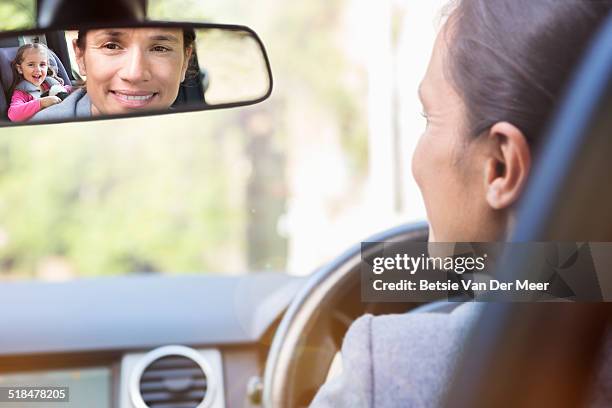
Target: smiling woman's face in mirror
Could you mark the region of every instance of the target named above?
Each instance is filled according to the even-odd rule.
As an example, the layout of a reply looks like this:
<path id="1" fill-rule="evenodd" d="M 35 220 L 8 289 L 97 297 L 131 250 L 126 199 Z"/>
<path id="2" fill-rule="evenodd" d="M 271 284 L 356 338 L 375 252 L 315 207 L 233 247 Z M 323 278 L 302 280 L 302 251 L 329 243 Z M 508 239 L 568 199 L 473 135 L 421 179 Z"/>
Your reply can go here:
<path id="1" fill-rule="evenodd" d="M 91 111 L 92 115 L 103 115 L 134 113 L 144 110 L 160 110 L 169 108 L 176 99 L 180 84 L 184 79 L 192 49 L 190 44 L 184 44 L 183 30 L 179 28 L 122 28 L 118 29 L 100 29 L 87 31 L 85 37 L 73 42 L 76 57 L 80 72 L 87 77 L 86 83 L 87 93 L 92 102 Z"/>

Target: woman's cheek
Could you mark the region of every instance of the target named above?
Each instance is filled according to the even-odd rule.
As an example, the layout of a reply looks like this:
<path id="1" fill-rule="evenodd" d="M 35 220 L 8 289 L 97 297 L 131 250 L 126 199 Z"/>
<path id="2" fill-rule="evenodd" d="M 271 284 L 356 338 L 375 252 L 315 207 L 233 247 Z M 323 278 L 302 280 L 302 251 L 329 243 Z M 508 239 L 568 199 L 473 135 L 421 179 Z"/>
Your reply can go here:
<path id="1" fill-rule="evenodd" d="M 437 220 L 439 213 L 438 204 L 434 198 L 437 194 L 437 171 L 433 169 L 434 156 L 435 152 L 432 149 L 432 137 L 425 132 L 420 138 L 412 158 L 412 170 L 413 176 L 420 190 L 423 201 L 425 205 L 428 221 L 430 226 L 429 231 L 429 242 L 436 242 L 436 235 L 434 232 L 434 225 L 437 225 Z"/>
<path id="2" fill-rule="evenodd" d="M 414 178 L 422 194 L 423 192 L 423 175 L 425 170 L 424 168 L 427 156 L 425 147 L 426 143 L 426 136 L 424 133 L 420 138 L 414 151 L 411 164 L 411 170 Z"/>

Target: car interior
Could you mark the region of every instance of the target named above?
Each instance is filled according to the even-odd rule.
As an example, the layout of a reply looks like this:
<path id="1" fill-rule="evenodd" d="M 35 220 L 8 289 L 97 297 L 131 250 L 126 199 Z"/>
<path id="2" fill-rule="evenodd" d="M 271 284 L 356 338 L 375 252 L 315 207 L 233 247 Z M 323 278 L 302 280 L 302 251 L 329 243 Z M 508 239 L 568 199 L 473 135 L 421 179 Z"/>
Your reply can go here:
<path id="1" fill-rule="evenodd" d="M 427 222 L 403 224 L 370 237 L 355 237 L 355 245 L 306 277 L 267 273 L 238 276 L 135 276 L 80 280 L 62 283 L 18 282 L 0 286 L 0 384 L 27 386 L 41 383 L 70 389 L 70 406 L 110 408 L 179 407 L 306 407 L 327 378 L 350 324 L 364 313 L 449 313 L 460 303 L 444 300 L 423 304 L 412 302 L 365 303 L 361 298 L 360 273 L 362 242 L 427 242 Z M 610 314 L 609 308 L 604 304 L 557 304 L 495 303 L 484 305 L 481 318 L 475 325 L 457 369 L 445 407 L 490 407 L 581 406 L 590 395 L 593 373 L 600 368 Z M 550 127 L 541 159 L 520 209 L 512 241 L 612 241 L 612 192 L 610 188 L 612 138 L 612 15 L 574 79 L 563 104 Z M 71 12 L 43 13 L 52 1 L 43 6 L 39 6 L 39 21 L 46 22 L 43 40 L 52 52 L 50 62 L 67 84 L 77 81 L 60 19 L 90 20 L 92 9 L 72 7 Z M 0 73 L 3 92 L 0 96 L 1 119 L 6 121 L 7 99 L 5 94 L 12 81 L 10 62 L 23 38 L 17 37 L 0 42 Z M 181 87 L 177 104 L 205 99 L 206 69 L 192 62 L 200 75 L 191 85 Z M 499 275 L 520 273 L 528 259 L 515 258 L 505 263 Z"/>

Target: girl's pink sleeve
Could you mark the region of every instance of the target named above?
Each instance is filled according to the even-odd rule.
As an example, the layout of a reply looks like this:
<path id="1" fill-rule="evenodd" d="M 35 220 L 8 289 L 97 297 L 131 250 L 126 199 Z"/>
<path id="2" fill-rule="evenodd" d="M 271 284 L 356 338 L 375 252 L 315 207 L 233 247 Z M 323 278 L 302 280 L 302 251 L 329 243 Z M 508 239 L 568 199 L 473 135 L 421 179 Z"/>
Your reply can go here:
<path id="1" fill-rule="evenodd" d="M 10 120 L 15 122 L 26 121 L 32 117 L 35 114 L 41 110 L 40 99 L 35 99 L 29 94 L 20 90 L 15 90 L 11 98 L 11 102 L 8 111 L 8 116 Z"/>

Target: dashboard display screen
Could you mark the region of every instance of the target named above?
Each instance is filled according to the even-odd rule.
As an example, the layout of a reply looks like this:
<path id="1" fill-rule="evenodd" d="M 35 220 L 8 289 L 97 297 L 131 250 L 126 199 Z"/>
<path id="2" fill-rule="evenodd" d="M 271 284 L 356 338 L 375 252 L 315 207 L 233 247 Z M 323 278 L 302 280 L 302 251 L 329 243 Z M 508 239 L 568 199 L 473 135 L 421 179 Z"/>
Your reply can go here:
<path id="1" fill-rule="evenodd" d="M 109 408 L 111 404 L 111 370 L 106 367 L 97 367 L 95 368 L 84 368 L 21 373 L 0 373 L 0 388 L 3 392 L 3 400 L 0 404 L 1 408 L 9 408 L 43 406 L 51 406 L 55 408 Z M 36 395 L 45 395 L 44 387 L 68 387 L 68 402 L 52 402 L 52 403 L 25 401 L 21 397 L 32 397 L 39 386 L 39 391 Z M 9 390 L 13 390 L 9 402 L 7 398 Z"/>

